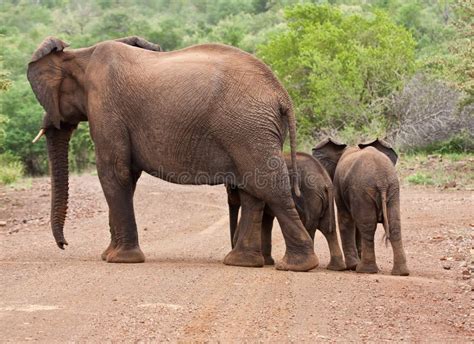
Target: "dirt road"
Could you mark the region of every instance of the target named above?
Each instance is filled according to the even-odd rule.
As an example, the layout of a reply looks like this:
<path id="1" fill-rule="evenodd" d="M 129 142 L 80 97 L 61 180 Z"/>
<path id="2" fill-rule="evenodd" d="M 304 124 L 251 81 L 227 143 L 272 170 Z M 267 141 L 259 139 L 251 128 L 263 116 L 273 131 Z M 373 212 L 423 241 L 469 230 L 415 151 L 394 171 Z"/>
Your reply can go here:
<path id="1" fill-rule="evenodd" d="M 438 191 L 434 189 L 406 188 L 402 190 L 402 223 L 411 277 L 391 277 L 391 250 L 381 243 L 383 229 L 377 232 L 377 258 L 382 274 L 364 275 L 351 272 L 334 272 L 323 269 L 328 262 L 328 251 L 322 235 L 317 235 L 316 250 L 322 265 L 309 273 L 280 272 L 271 267 L 259 268 L 227 267 L 221 263 L 230 248 L 225 191 L 223 187 L 198 187 L 174 185 L 144 175 L 138 184 L 135 204 L 141 246 L 147 258 L 147 263 L 135 265 L 108 264 L 101 261 L 99 255 L 108 244 L 107 209 L 97 176 L 72 177 L 70 209 L 65 231 L 69 245 L 64 252 L 56 247 L 49 226 L 49 187 L 47 179 L 35 179 L 32 186 L 24 190 L 0 189 L 0 220 L 8 222 L 0 228 L 0 342 L 122 341 L 131 342 L 179 341 L 318 342 L 402 341 L 415 342 L 472 342 L 474 338 L 471 310 L 470 253 L 474 221 L 474 193 L 467 191 Z M 281 231 L 274 230 L 274 258 L 282 258 L 284 248 Z"/>

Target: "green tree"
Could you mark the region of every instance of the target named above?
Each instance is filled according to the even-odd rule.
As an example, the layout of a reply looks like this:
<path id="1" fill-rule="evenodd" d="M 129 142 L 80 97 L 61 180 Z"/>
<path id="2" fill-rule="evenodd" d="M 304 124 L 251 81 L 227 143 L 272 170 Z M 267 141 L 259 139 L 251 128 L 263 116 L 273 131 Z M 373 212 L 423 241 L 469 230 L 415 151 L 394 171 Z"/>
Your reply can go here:
<path id="1" fill-rule="evenodd" d="M 401 87 L 403 76 L 413 73 L 415 66 L 415 42 L 408 31 L 395 23 L 385 14 L 379 11 L 370 16 L 352 15 L 345 15 L 335 7 L 304 4 L 291 7 L 285 11 L 288 29 L 276 35 L 266 44 L 259 47 L 258 55 L 270 65 L 288 89 L 296 106 L 300 133 L 304 135 L 311 135 L 316 131 L 323 128 L 330 128 L 350 130 L 360 130 L 376 121 L 383 121 L 379 104 L 395 90 Z"/>
<path id="2" fill-rule="evenodd" d="M 468 97 L 465 102 L 470 104 L 474 102 L 474 48 L 473 44 L 474 36 L 474 3 L 471 1 L 466 1 L 458 0 L 455 6 L 456 18 L 453 24 L 457 33 L 456 38 L 449 46 L 450 52 L 454 55 L 454 59 L 456 62 L 453 69 L 454 78 L 457 87 L 466 93 Z"/>

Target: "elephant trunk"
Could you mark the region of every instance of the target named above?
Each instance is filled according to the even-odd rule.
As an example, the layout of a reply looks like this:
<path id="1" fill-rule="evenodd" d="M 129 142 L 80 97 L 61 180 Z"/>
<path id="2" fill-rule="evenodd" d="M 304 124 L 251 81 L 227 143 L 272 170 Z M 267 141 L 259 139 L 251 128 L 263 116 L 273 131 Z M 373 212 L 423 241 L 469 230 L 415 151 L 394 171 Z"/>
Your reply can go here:
<path id="1" fill-rule="evenodd" d="M 70 138 L 74 128 L 61 129 L 51 128 L 47 128 L 46 133 L 48 154 L 51 179 L 51 226 L 54 237 L 59 248 L 63 249 L 67 242 L 64 237 L 63 229 L 67 212 L 68 193 L 69 189 L 68 180 L 68 150 Z"/>

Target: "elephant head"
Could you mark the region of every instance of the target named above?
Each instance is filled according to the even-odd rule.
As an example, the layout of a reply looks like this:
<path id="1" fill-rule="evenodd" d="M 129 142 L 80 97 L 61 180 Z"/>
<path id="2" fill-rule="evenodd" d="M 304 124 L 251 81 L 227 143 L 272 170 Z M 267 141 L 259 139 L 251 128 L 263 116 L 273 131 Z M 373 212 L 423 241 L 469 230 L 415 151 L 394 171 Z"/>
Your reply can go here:
<path id="1" fill-rule="evenodd" d="M 376 140 L 369 142 L 359 144 L 358 147 L 361 149 L 371 146 L 375 148 L 384 154 L 390 159 L 394 166 L 395 165 L 396 165 L 398 159 L 398 155 L 389 143 L 382 139 L 376 139 Z"/>
<path id="2" fill-rule="evenodd" d="M 63 249 L 67 243 L 63 235 L 63 228 L 67 211 L 68 189 L 68 147 L 72 132 L 80 121 L 88 119 L 85 111 L 84 92 L 80 82 L 83 72 L 78 64 L 74 62 L 75 58 L 74 54 L 63 52 L 68 44 L 54 37 L 47 37 L 34 53 L 28 65 L 27 76 L 33 90 L 39 102 L 46 111 L 41 128 L 40 134 L 35 138 L 34 142 L 38 140 L 42 134 L 46 134 L 50 170 L 52 195 L 51 202 L 51 225 L 57 245 Z"/>
<path id="3" fill-rule="evenodd" d="M 37 99 L 46 112 L 44 116 L 40 132 L 33 141 L 33 143 L 39 140 L 42 135 L 46 136 L 51 179 L 52 196 L 51 201 L 51 224 L 54 237 L 58 246 L 62 249 L 67 243 L 63 234 L 63 229 L 67 211 L 68 193 L 68 147 L 72 133 L 80 122 L 88 120 L 85 83 L 85 72 L 95 46 L 87 48 L 74 50 L 65 50 L 69 45 L 56 37 L 47 37 L 40 45 L 34 53 L 28 65 L 27 77 L 35 94 Z M 139 37 L 126 37 L 116 41 L 148 50 L 161 51 L 160 47 Z"/>
<path id="4" fill-rule="evenodd" d="M 313 156 L 321 163 L 328 173 L 331 178 L 334 179 L 335 170 L 338 163 L 347 145 L 336 141 L 330 138 L 326 138 L 326 139 L 317 144 L 312 150 Z"/>

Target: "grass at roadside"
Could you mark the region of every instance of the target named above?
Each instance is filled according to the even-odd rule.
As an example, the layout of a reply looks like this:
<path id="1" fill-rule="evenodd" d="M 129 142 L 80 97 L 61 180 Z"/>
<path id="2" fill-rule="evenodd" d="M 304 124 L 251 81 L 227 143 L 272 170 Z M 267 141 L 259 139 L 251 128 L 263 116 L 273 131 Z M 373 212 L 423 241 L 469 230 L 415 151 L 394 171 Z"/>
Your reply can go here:
<path id="1" fill-rule="evenodd" d="M 22 178 L 24 173 L 24 168 L 21 162 L 6 154 L 0 154 L 0 184 L 8 185 L 13 183 Z"/>
<path id="2" fill-rule="evenodd" d="M 452 188 L 474 190 L 474 154 L 470 153 L 454 153 L 438 154 L 413 153 L 409 154 L 400 154 L 400 158 L 397 167 L 401 182 L 406 184 L 432 186 L 445 189 Z"/>

